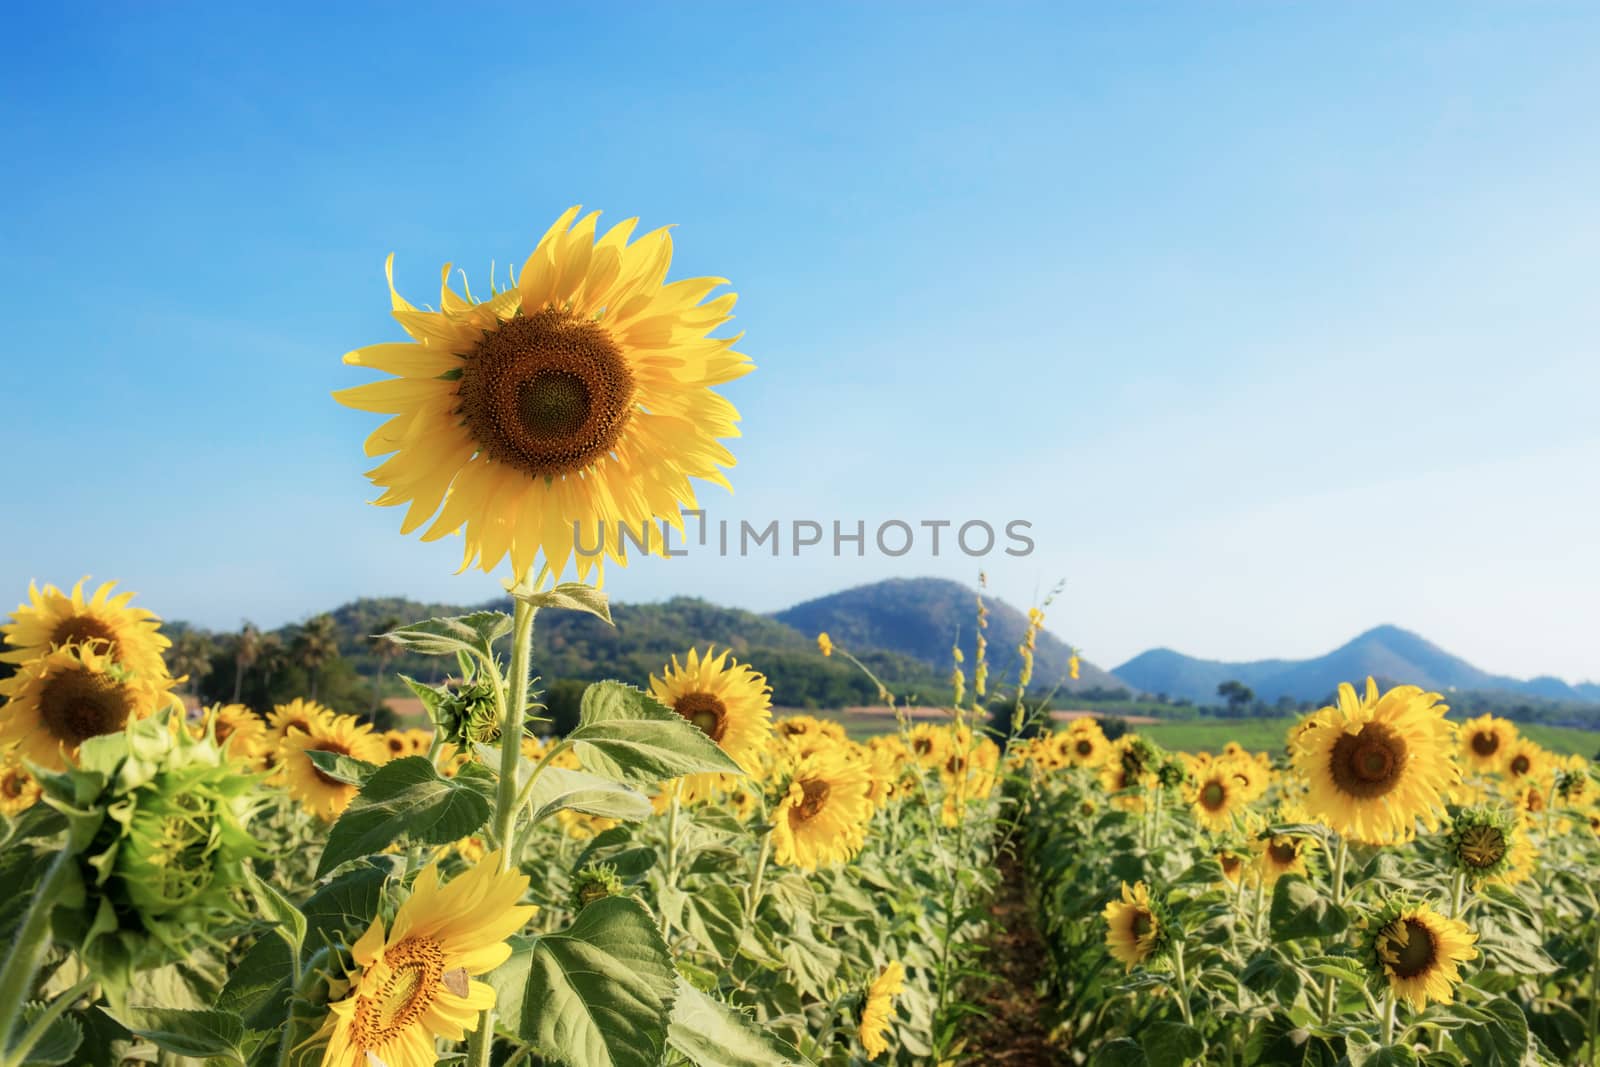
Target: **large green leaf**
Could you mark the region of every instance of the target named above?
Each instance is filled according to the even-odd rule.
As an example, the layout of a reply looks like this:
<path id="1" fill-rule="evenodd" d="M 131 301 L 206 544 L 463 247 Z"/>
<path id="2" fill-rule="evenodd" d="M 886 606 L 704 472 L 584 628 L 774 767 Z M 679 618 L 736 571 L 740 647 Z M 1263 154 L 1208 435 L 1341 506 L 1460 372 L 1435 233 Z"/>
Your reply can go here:
<path id="1" fill-rule="evenodd" d="M 452 655 L 462 651 L 487 659 L 493 659 L 493 643 L 512 629 L 512 617 L 502 612 L 484 611 L 455 617 L 435 618 L 404 626 L 380 636 L 413 652 L 432 655 Z"/>
<path id="2" fill-rule="evenodd" d="M 759 1023 L 735 1009 L 714 999 L 680 978 L 667 1037 L 671 1047 L 699 1067 L 810 1067 L 812 1062 L 791 1045 L 762 1027 Z"/>
<path id="3" fill-rule="evenodd" d="M 687 774 L 706 773 L 743 774 L 741 768 L 700 729 L 640 690 L 612 680 L 590 685 L 582 698 L 580 726 L 568 736 L 586 770 L 620 781 L 650 784 Z"/>
<path id="4" fill-rule="evenodd" d="M 378 853 L 405 834 L 425 844 L 449 844 L 482 828 L 490 815 L 490 801 L 475 778 L 443 778 L 426 757 L 414 756 L 392 761 L 376 771 L 332 828 L 318 866 L 319 876 L 350 860 Z"/>
<path id="5" fill-rule="evenodd" d="M 77 1020 L 69 1016 L 59 1016 L 52 1021 L 38 1037 L 21 1063 L 21 1067 L 51 1067 L 72 1062 L 76 1053 L 83 1041 L 82 1029 Z M 24 1005 L 22 1020 L 25 1028 L 32 1026 L 48 1007 L 40 1001 Z M 20 1031 L 13 1036 L 13 1042 L 23 1036 Z M 15 1044 L 11 1046 L 14 1055 Z"/>
<path id="6" fill-rule="evenodd" d="M 637 902 L 614 896 L 591 903 L 566 932 L 537 938 L 522 956 L 528 971 L 519 1017 L 519 1034 L 547 1056 L 574 1067 L 655 1067 L 664 1051 L 677 983 L 671 956 L 651 917 Z"/>
<path id="7" fill-rule="evenodd" d="M 630 821 L 638 821 L 649 817 L 653 811 L 649 798 L 608 778 L 586 772 L 551 766 L 547 766 L 534 782 L 531 792 L 534 822 L 541 821 L 562 810 L 574 810 L 588 814 Z"/>
<path id="8" fill-rule="evenodd" d="M 587 612 L 600 618 L 609 624 L 613 623 L 606 594 L 592 586 L 577 581 L 557 585 L 548 590 L 525 594 L 516 589 L 512 589 L 512 596 L 536 608 L 552 608 Z"/>
<path id="9" fill-rule="evenodd" d="M 212 1010 L 182 1010 L 152 1007 L 131 1008 L 125 1021 L 131 1032 L 150 1041 L 163 1050 L 187 1057 L 215 1057 L 242 1064 L 245 1054 L 241 1047 L 246 1038 L 246 1027 L 241 1017 L 231 1012 Z"/>
<path id="10" fill-rule="evenodd" d="M 1350 922 L 1343 909 L 1333 904 L 1324 892 L 1299 875 L 1285 875 L 1279 879 L 1274 889 L 1270 910 L 1270 921 L 1274 940 L 1281 941 L 1313 937 L 1329 937 L 1344 931 Z"/>
<path id="11" fill-rule="evenodd" d="M 1161 1021 L 1149 1024 L 1140 1031 L 1138 1039 L 1150 1067 L 1181 1067 L 1198 1059 L 1205 1051 L 1205 1042 L 1200 1032 L 1190 1025 L 1174 1021 Z"/>
<path id="12" fill-rule="evenodd" d="M 1530 1038 L 1526 1018 L 1518 1005 L 1502 995 L 1480 1005 L 1455 1005 L 1450 1012 L 1458 1022 L 1449 1029 L 1455 1044 L 1475 1067 L 1519 1067 L 1527 1056 Z"/>

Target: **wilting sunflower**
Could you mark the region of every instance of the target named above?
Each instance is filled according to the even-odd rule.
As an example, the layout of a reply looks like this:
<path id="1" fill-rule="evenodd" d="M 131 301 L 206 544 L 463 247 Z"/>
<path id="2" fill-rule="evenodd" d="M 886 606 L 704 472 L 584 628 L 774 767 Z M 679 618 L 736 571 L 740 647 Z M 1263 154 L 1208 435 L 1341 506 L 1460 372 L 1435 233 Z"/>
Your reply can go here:
<path id="1" fill-rule="evenodd" d="M 703 731 L 748 773 L 758 770 L 761 754 L 772 738 L 771 689 L 765 677 L 747 665 L 729 660 L 730 649 L 714 657 L 709 647 L 703 656 L 691 648 L 682 664 L 675 655 L 661 677 L 649 676 L 652 696 Z"/>
<path id="2" fill-rule="evenodd" d="M 1437 694 L 1426 693 L 1414 686 L 1399 686 L 1380 696 L 1375 682 L 1369 677 L 1363 700 L 1348 683 L 1340 683 L 1338 706 L 1327 707 L 1311 716 L 1312 726 L 1297 737 L 1293 754 L 1294 766 L 1308 787 L 1305 804 L 1314 816 L 1348 839 L 1374 844 L 1392 843 L 1414 836 L 1416 820 L 1436 828 L 1448 792 L 1460 779 L 1454 760 L 1454 729 Z"/>
<path id="3" fill-rule="evenodd" d="M 275 706 L 267 719 L 272 744 L 282 746 L 294 732 L 308 733 L 315 727 L 333 718 L 334 714 L 332 710 L 314 701 L 297 699 Z"/>
<path id="4" fill-rule="evenodd" d="M 330 752 L 377 764 L 386 763 L 388 752 L 382 738 L 373 733 L 370 726 L 360 723 L 351 716 L 339 716 L 313 719 L 309 731 L 291 729 L 279 749 L 288 792 L 308 809 L 326 820 L 331 820 L 343 812 L 359 791 L 358 787 L 328 776 L 313 763 L 307 753 L 314 751 Z"/>
<path id="5" fill-rule="evenodd" d="M 1200 773 L 1189 793 L 1188 799 L 1195 819 L 1205 828 L 1217 832 L 1230 829 L 1235 816 L 1249 800 L 1249 784 L 1234 772 L 1234 766 L 1240 762 L 1235 759 L 1224 759 L 1211 764 Z"/>
<path id="6" fill-rule="evenodd" d="M 1471 807 L 1459 810 L 1444 841 L 1450 861 L 1474 883 L 1495 882 L 1510 885 L 1525 879 L 1530 873 L 1536 853 L 1519 815 L 1499 808 Z"/>
<path id="7" fill-rule="evenodd" d="M 1121 899 L 1109 902 L 1102 912 L 1107 925 L 1105 941 L 1112 956 L 1125 964 L 1128 971 L 1165 951 L 1170 939 L 1163 906 L 1151 898 L 1147 884 L 1141 881 L 1130 888 L 1125 881 L 1121 886 Z"/>
<path id="8" fill-rule="evenodd" d="M 0 758 L 0 814 L 13 817 L 30 808 L 41 797 L 41 789 L 38 783 L 17 758 Z"/>
<path id="9" fill-rule="evenodd" d="M 1449 1003 L 1453 1000 L 1453 989 L 1461 980 L 1458 963 L 1476 958 L 1478 954 L 1473 945 L 1478 938 L 1464 923 L 1441 915 L 1427 906 L 1395 901 L 1387 905 L 1376 921 L 1369 924 L 1368 960 L 1379 983 L 1385 981 L 1398 998 L 1407 1001 L 1415 1011 L 1422 1011 L 1430 1001 Z"/>
<path id="10" fill-rule="evenodd" d="M 894 1007 L 894 997 L 904 991 L 905 970 L 899 961 L 891 961 L 873 982 L 868 990 L 859 1028 L 859 1037 L 869 1059 L 875 1059 L 889 1049 L 885 1036 L 890 1028 Z"/>
<path id="11" fill-rule="evenodd" d="M 809 870 L 846 861 L 861 848 L 872 812 L 870 771 L 864 763 L 852 759 L 840 748 L 829 748 L 802 759 L 793 772 L 787 790 L 772 812 L 774 857 L 778 863 Z"/>
<path id="12" fill-rule="evenodd" d="M 436 1062 L 435 1039 L 459 1041 L 478 1026 L 481 1011 L 495 1004 L 495 991 L 487 984 L 472 979 L 502 964 L 512 952 L 506 940 L 520 930 L 537 909 L 519 902 L 530 880 L 517 872 L 498 873 L 499 853 L 494 853 L 441 887 L 436 864 L 423 868 L 385 935 L 383 919 L 376 917 L 352 950 L 353 964 L 361 970 L 354 977 L 350 995 L 329 1005 L 329 1015 L 320 1033 L 328 1041 L 323 1061 L 326 1067 L 367 1067 L 376 1062 L 392 1067 L 429 1067 Z"/>
<path id="13" fill-rule="evenodd" d="M 1463 722 L 1459 729 L 1461 756 L 1467 767 L 1479 773 L 1492 773 L 1501 769 L 1508 755 L 1519 739 L 1517 728 L 1508 720 L 1492 715 L 1486 714 Z"/>
<path id="14" fill-rule="evenodd" d="M 375 503 L 408 506 L 401 532 L 410 532 L 433 518 L 422 539 L 431 540 L 465 529 L 464 569 L 475 562 L 489 572 L 509 553 L 516 576 L 529 575 L 537 561 L 557 575 L 574 561 L 580 580 L 603 561 L 593 547 L 604 541 L 604 555 L 626 565 L 618 524 L 642 535 L 661 518 L 682 530 L 680 510 L 696 508 L 692 477 L 729 487 L 722 469 L 735 461 L 718 439 L 737 437 L 737 410 L 712 390 L 752 370 L 749 359 L 731 348 L 738 339 L 707 336 L 730 318 L 734 294 L 704 299 L 726 280 L 702 277 L 664 284 L 673 246 L 665 228 L 628 243 L 637 220 L 626 220 L 596 240 L 597 211 L 579 219 L 574 206 L 551 227 L 524 265 L 515 285 L 480 302 L 451 290 L 446 265 L 438 312 L 418 310 L 395 293 L 389 261 L 392 314 L 415 342 L 376 344 L 348 353 L 344 361 L 397 376 L 334 394 L 347 407 L 392 415 L 365 442 L 368 456 L 395 454 L 368 474 L 384 490 Z M 653 536 L 648 550 L 665 555 L 664 539 Z M 584 539 L 575 554 L 575 525 Z"/>
<path id="15" fill-rule="evenodd" d="M 60 770 L 83 742 L 98 735 L 117 733 L 132 723 L 176 702 L 165 684 L 165 675 L 158 682 L 126 670 L 112 660 L 108 651 L 88 645 L 67 645 L 23 665 L 17 673 L 0 684 L 0 694 L 10 698 L 0 709 L 0 751 L 15 746 L 17 754 L 47 769 Z"/>
<path id="16" fill-rule="evenodd" d="M 220 749 L 232 760 L 258 767 L 264 765 L 265 750 L 270 744 L 266 723 L 249 708 L 241 704 L 213 705 L 204 711 L 201 722 L 195 726 L 195 736 L 200 737 L 210 730 Z"/>
<path id="17" fill-rule="evenodd" d="M 129 606 L 133 592 L 112 595 L 116 582 L 103 583 L 90 597 L 84 594 L 85 577 L 76 584 L 69 595 L 50 584 L 41 589 L 30 582 L 28 602 L 18 606 L 10 623 L 0 628 L 11 650 L 0 655 L 0 662 L 24 663 L 68 644 L 86 644 L 105 654 L 125 669 L 155 682 L 168 676 L 163 654 L 171 642 L 159 632 L 159 619 L 150 611 Z"/>

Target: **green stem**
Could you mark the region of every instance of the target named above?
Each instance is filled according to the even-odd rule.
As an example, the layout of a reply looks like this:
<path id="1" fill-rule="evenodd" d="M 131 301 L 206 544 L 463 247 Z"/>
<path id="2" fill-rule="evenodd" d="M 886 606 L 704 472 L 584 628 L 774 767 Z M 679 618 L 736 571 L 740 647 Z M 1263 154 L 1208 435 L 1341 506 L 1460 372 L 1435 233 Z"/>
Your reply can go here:
<path id="1" fill-rule="evenodd" d="M 1389 1048 L 1393 1043 L 1396 1009 L 1396 997 L 1392 987 L 1387 991 L 1384 1003 L 1382 1019 L 1382 1047 Z"/>
<path id="2" fill-rule="evenodd" d="M 1265 891 L 1265 878 L 1258 873 L 1255 897 L 1254 934 L 1259 940 L 1263 935 L 1263 927 L 1266 914 Z M 1241 869 L 1240 875 L 1242 880 L 1244 871 Z"/>
<path id="3" fill-rule="evenodd" d="M 678 838 L 677 834 L 681 803 L 682 778 L 672 782 L 672 792 L 669 804 L 666 831 L 666 853 L 663 864 L 663 883 L 667 890 L 675 889 L 678 876 Z M 670 925 L 666 913 L 666 908 L 662 908 L 659 918 L 663 938 L 668 934 Z"/>
<path id="4" fill-rule="evenodd" d="M 1192 1017 L 1189 1002 L 1189 991 L 1184 963 L 1183 944 L 1181 940 L 1175 940 L 1174 949 L 1174 960 L 1175 974 L 1178 988 L 1177 993 L 1178 1003 L 1183 1020 L 1187 1024 L 1192 1025 Z"/>
<path id="5" fill-rule="evenodd" d="M 1463 913 L 1465 892 L 1467 879 L 1465 871 L 1457 871 L 1453 881 L 1450 917 L 1454 919 L 1460 919 Z"/>
<path id="6" fill-rule="evenodd" d="M 1589 1007 L 1589 1031 L 1590 1053 L 1589 1058 L 1591 1066 L 1600 1065 L 1600 917 L 1597 916 L 1592 955 L 1591 985 Z"/>
<path id="7" fill-rule="evenodd" d="M 28 911 L 14 937 L 11 949 L 0 969 L 0 1051 L 9 1048 L 13 1029 L 29 996 L 37 969 L 50 941 L 49 918 L 63 883 L 71 873 L 75 854 L 66 848 L 57 853 L 34 892 Z"/>
<path id="8" fill-rule="evenodd" d="M 1348 845 L 1346 840 L 1341 834 L 1331 874 L 1331 889 L 1334 905 L 1342 908 L 1344 902 L 1345 872 L 1348 856 Z M 1324 1023 L 1331 1021 L 1336 1005 L 1337 980 L 1330 974 L 1326 979 L 1323 992 L 1322 1017 Z"/>
<path id="9" fill-rule="evenodd" d="M 94 987 L 96 980 L 93 976 L 86 976 L 54 1000 L 33 1022 L 22 1034 L 7 1056 L 0 1057 L 0 1062 L 9 1067 L 19 1067 L 27 1061 L 27 1057 L 54 1021 L 64 1013 L 83 995 Z"/>
<path id="10" fill-rule="evenodd" d="M 745 912 L 741 930 L 741 943 L 748 934 L 755 919 L 756 912 L 761 902 L 764 885 L 764 877 L 771 851 L 771 833 L 769 830 L 763 837 L 762 844 L 754 867 L 751 884 L 746 891 Z"/>

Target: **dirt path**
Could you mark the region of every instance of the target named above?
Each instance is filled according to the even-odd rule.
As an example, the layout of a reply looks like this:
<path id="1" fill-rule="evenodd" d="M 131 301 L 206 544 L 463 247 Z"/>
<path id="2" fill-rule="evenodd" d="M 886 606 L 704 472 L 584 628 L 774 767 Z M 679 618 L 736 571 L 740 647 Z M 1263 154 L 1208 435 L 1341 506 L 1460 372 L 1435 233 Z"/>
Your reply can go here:
<path id="1" fill-rule="evenodd" d="M 1014 855 L 1008 853 L 1000 857 L 1001 882 L 989 910 L 998 926 L 988 946 L 987 967 L 998 978 L 978 999 L 989 1015 L 979 1020 L 966 1050 L 974 1062 L 1019 1067 L 1064 1067 L 1071 1061 L 1049 1041 L 1047 1013 L 1037 994 L 1043 975 L 1044 951 L 1027 900 L 1023 867 Z"/>

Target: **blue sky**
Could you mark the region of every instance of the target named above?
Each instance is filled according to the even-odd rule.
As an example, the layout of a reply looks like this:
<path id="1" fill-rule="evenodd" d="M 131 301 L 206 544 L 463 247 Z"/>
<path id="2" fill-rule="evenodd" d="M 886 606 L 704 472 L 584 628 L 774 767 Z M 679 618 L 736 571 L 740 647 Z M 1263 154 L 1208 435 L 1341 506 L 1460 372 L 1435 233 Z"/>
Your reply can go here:
<path id="1" fill-rule="evenodd" d="M 370 377 L 339 362 L 346 349 L 402 336 L 387 314 L 382 258 L 394 251 L 400 290 L 427 302 L 447 260 L 483 286 L 491 262 L 519 262 L 551 220 L 572 202 L 677 228 L 674 274 L 730 277 L 756 372 L 725 390 L 745 416 L 732 497 L 713 487 L 703 497 L 714 519 L 1029 519 L 1039 547 L 1030 558 L 715 558 L 648 561 L 607 576 L 613 597 L 638 601 L 691 592 L 763 611 L 886 575 L 990 576 L 995 591 L 1018 604 L 1065 577 L 1050 627 L 1108 667 L 1156 644 L 1218 659 L 1319 654 L 1377 622 L 1399 623 L 1495 672 L 1600 678 L 1600 450 L 1597 270 L 1600 10 L 1590 4 L 1448 5 L 679 5 L 561 8 L 371 4 L 247 11 L 192 4 L 19 9 L 0 52 L 8 147 L 1 162 L 0 292 L 12 493 L 0 526 L 0 590 L 19 598 L 30 578 L 119 577 L 159 613 L 219 627 L 287 622 L 359 595 L 404 594 L 466 603 L 495 593 L 493 577 L 454 574 L 459 548 L 400 537 L 398 512 L 371 507 L 360 444 L 375 417 L 339 408 L 328 393 Z"/>

